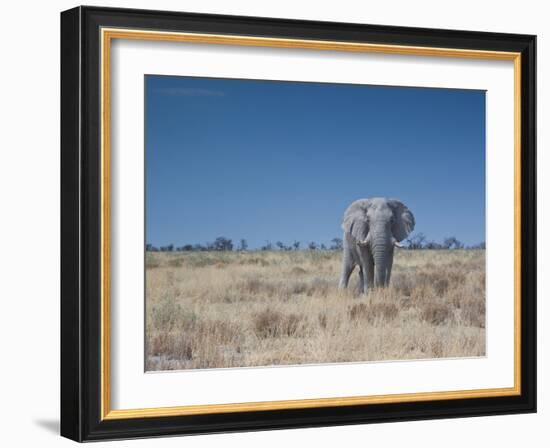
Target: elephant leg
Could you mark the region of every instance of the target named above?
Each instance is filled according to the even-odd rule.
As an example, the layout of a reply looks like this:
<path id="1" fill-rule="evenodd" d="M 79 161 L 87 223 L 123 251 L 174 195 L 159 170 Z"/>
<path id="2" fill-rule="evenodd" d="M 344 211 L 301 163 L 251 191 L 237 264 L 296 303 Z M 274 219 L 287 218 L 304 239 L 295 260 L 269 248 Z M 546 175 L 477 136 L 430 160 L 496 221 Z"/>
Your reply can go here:
<path id="1" fill-rule="evenodd" d="M 363 283 L 362 293 L 366 294 L 368 292 L 368 288 L 373 286 L 374 282 L 374 269 L 373 260 L 368 247 L 361 247 L 360 252 L 360 260 L 361 270 L 364 276 L 366 274 L 366 282 L 363 275 L 362 285 Z"/>
<path id="2" fill-rule="evenodd" d="M 343 289 L 347 288 L 349 280 L 349 278 L 353 270 L 354 266 L 354 265 L 350 258 L 346 257 L 344 257 L 342 268 L 342 271 L 339 283 L 339 289 Z"/>
<path id="3" fill-rule="evenodd" d="M 366 273 L 367 281 L 367 285 L 370 285 L 370 287 L 374 287 L 374 262 L 372 257 L 369 253 L 367 259 L 367 269 Z"/>

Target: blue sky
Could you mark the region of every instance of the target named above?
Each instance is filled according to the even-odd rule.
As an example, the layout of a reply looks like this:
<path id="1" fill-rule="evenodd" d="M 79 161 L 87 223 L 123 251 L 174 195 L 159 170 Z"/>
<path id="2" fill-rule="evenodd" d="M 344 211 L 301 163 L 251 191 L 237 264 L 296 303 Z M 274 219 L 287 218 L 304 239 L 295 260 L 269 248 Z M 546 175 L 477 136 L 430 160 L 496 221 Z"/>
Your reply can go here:
<path id="1" fill-rule="evenodd" d="M 377 196 L 399 198 L 410 208 L 416 219 L 415 232 L 423 232 L 429 240 L 439 241 L 452 235 L 469 245 L 485 241 L 485 91 L 354 85 L 157 76 L 147 75 L 146 80 L 146 241 L 154 245 L 206 243 L 220 236 L 247 240 L 252 249 L 271 241 L 328 243 L 333 237 L 341 237 L 341 219 L 346 207 L 356 199 Z"/>

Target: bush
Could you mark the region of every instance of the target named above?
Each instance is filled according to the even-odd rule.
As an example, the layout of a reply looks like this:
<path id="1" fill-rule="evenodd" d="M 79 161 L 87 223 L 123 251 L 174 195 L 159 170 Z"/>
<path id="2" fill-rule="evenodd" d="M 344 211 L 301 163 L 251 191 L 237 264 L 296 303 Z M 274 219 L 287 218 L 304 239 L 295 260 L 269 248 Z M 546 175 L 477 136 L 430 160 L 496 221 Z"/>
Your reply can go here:
<path id="1" fill-rule="evenodd" d="M 398 307 L 393 303 L 378 302 L 378 303 L 369 304 L 361 303 L 352 306 L 348 312 L 350 320 L 359 320 L 363 319 L 371 323 L 378 319 L 388 320 L 392 320 L 398 315 Z"/>
<path id="2" fill-rule="evenodd" d="M 285 315 L 280 312 L 269 308 L 257 314 L 254 319 L 254 329 L 257 336 L 262 339 L 269 338 L 274 338 L 283 336 L 292 337 L 298 335 L 300 324 L 304 316 L 293 313 Z"/>
<path id="3" fill-rule="evenodd" d="M 423 307 L 421 313 L 421 319 L 433 325 L 441 325 L 451 320 L 453 315 L 453 309 L 447 305 L 434 302 L 430 302 Z"/>

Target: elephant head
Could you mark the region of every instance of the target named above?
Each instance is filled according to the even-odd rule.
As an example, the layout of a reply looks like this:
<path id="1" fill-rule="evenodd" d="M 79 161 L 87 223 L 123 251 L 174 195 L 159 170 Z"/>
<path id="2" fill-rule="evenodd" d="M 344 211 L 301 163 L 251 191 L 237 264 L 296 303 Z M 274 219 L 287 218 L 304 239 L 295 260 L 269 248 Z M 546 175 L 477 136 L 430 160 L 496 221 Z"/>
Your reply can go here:
<path id="1" fill-rule="evenodd" d="M 360 199 L 352 203 L 345 212 L 342 226 L 344 231 L 344 267 L 343 278 L 347 268 L 350 274 L 357 263 L 361 269 L 360 275 L 362 279 L 366 271 L 368 283 L 377 286 L 386 286 L 389 282 L 393 260 L 394 247 L 407 237 L 414 228 L 415 220 L 410 210 L 399 200 L 383 198 Z M 349 266 L 350 262 L 352 266 L 350 271 Z"/>

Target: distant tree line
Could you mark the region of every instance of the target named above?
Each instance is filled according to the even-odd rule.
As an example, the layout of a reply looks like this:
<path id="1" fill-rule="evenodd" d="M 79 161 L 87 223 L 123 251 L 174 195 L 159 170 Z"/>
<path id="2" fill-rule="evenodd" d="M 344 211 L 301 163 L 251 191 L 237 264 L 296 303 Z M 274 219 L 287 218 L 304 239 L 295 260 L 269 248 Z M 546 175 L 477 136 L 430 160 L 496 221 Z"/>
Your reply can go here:
<path id="1" fill-rule="evenodd" d="M 171 252 L 194 251 L 247 251 L 249 246 L 246 239 L 240 239 L 236 245 L 233 240 L 222 236 L 215 239 L 214 241 L 203 244 L 187 244 L 180 246 L 176 246 L 173 244 L 157 247 L 150 244 L 146 244 L 146 251 L 151 252 Z M 301 247 L 301 242 L 297 241 L 288 244 L 278 241 L 274 243 L 268 241 L 258 249 L 262 251 L 270 251 L 274 250 L 285 251 L 298 251 Z M 333 238 L 329 245 L 323 243 L 319 244 L 313 241 L 308 243 L 306 247 L 310 250 L 341 250 L 343 246 L 342 238 Z"/>
<path id="2" fill-rule="evenodd" d="M 151 252 L 171 252 L 194 251 L 247 251 L 249 246 L 246 239 L 241 239 L 235 244 L 232 239 L 221 236 L 210 242 L 203 244 L 187 244 L 180 246 L 175 246 L 173 243 L 165 246 L 156 247 L 151 244 L 146 244 L 146 251 Z M 467 246 L 455 237 L 445 237 L 441 243 L 429 240 L 426 237 L 423 233 L 417 233 L 406 239 L 403 245 L 403 249 L 414 250 L 425 250 L 429 249 L 434 250 L 473 249 L 485 249 L 485 242 L 480 243 L 475 245 Z M 281 241 L 272 242 L 266 241 L 267 242 L 258 249 L 262 251 L 296 251 L 301 250 L 301 242 L 297 241 L 287 244 Z M 304 248 L 311 251 L 320 250 L 328 250 L 335 251 L 343 249 L 343 243 L 342 239 L 336 237 L 331 240 L 329 244 L 319 243 L 312 241 L 305 244 Z"/>
<path id="3" fill-rule="evenodd" d="M 171 244 L 164 246 L 156 247 L 151 244 L 146 244 L 146 251 L 155 252 L 171 252 L 175 251 L 179 252 L 184 251 L 232 251 L 235 247 L 232 240 L 224 237 L 217 237 L 214 242 L 209 242 L 205 244 L 186 244 L 182 246 L 175 246 Z M 242 251 L 247 250 L 248 246 L 247 241 L 241 238 L 239 246 L 235 248 Z"/>
<path id="4" fill-rule="evenodd" d="M 432 240 L 428 240 L 426 236 L 422 233 L 417 233 L 405 240 L 404 248 L 411 250 L 424 250 L 428 249 L 433 250 L 442 250 L 465 249 L 485 249 L 485 241 L 478 244 L 467 246 L 463 243 L 453 236 L 444 238 L 441 243 Z"/>

